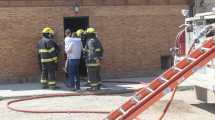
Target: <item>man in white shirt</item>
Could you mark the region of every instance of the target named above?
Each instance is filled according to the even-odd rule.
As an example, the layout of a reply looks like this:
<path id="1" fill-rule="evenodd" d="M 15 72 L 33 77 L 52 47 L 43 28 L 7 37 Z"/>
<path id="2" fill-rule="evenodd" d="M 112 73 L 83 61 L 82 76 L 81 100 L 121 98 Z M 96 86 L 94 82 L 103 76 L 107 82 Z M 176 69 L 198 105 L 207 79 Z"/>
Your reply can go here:
<path id="1" fill-rule="evenodd" d="M 80 59 L 81 55 L 82 46 L 81 39 L 76 37 L 77 36 L 71 37 L 71 32 L 68 28 L 65 32 L 66 33 L 65 44 L 65 51 L 67 55 L 68 65 L 68 77 L 69 85 L 71 88 L 71 90 L 79 90 L 80 88 L 80 82 L 78 74 L 79 68 Z"/>

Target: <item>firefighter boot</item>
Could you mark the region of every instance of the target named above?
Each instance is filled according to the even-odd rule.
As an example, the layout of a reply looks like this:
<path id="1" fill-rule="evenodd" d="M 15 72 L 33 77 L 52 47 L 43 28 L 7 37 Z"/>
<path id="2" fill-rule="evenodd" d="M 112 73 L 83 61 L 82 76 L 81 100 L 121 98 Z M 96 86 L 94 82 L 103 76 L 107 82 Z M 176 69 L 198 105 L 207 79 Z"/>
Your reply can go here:
<path id="1" fill-rule="evenodd" d="M 48 86 L 49 89 L 54 90 L 60 89 L 60 87 L 56 86 Z"/>

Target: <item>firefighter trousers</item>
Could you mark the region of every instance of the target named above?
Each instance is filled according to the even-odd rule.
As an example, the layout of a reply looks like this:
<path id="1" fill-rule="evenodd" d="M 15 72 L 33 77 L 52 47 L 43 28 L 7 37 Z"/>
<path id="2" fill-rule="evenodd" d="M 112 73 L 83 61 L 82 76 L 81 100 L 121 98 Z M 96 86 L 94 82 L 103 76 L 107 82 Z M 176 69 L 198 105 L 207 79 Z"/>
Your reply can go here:
<path id="1" fill-rule="evenodd" d="M 89 82 L 91 87 L 94 87 L 100 85 L 101 83 L 100 68 L 100 66 L 87 66 L 88 78 L 88 82 Z"/>
<path id="2" fill-rule="evenodd" d="M 50 71 L 46 70 L 42 70 L 41 77 L 41 83 L 43 86 L 54 87 L 56 86 L 56 80 L 55 71 L 53 70 Z"/>

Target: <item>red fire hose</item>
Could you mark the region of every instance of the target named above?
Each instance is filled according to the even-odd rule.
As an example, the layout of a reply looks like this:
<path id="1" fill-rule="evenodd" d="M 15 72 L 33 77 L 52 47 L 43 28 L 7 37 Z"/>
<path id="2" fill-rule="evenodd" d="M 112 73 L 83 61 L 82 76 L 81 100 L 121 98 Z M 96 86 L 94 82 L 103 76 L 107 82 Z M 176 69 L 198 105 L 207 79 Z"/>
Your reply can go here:
<path id="1" fill-rule="evenodd" d="M 96 110 L 64 110 L 66 111 L 60 110 L 33 110 L 21 109 L 13 107 L 12 108 L 12 104 L 21 102 L 26 101 L 28 101 L 37 99 L 50 98 L 59 97 L 76 96 L 80 96 L 97 95 L 107 95 L 122 94 L 131 93 L 137 91 L 138 89 L 134 90 L 126 90 L 122 91 L 102 92 L 93 92 L 75 93 L 68 93 L 52 94 L 40 95 L 31 97 L 21 98 L 17 100 L 13 100 L 8 102 L 7 105 L 8 109 L 19 112 L 30 113 L 64 113 L 91 113 L 106 114 L 111 112 L 112 111 Z M 126 83 L 135 84 L 139 84 L 148 85 L 145 83 L 130 81 L 104 81 L 102 82 L 113 83 Z M 165 108 L 163 113 L 159 119 L 159 120 L 163 120 L 162 119 L 166 113 L 174 97 L 176 89 L 175 89 L 172 96 L 170 100 Z M 138 119 L 140 118 L 135 118 Z"/>
<path id="2" fill-rule="evenodd" d="M 28 101 L 37 99 L 50 98 L 59 97 L 76 96 L 80 96 L 97 95 L 109 95 L 120 94 L 131 93 L 137 90 L 123 90 L 123 91 L 101 92 L 92 92 L 76 93 L 70 93 L 50 94 L 42 95 L 31 97 L 19 98 L 21 99 L 9 101 L 7 104 L 7 107 L 11 110 L 19 112 L 32 113 L 98 113 L 102 114 L 112 112 L 110 111 L 94 110 L 68 110 L 64 111 L 58 110 L 31 110 L 21 109 L 13 107 L 12 108 L 12 104 L 21 102 L 26 101 Z M 111 83 L 123 83 L 136 84 L 140 84 L 147 85 L 144 83 L 137 82 L 131 81 L 104 81 L 102 82 Z"/>

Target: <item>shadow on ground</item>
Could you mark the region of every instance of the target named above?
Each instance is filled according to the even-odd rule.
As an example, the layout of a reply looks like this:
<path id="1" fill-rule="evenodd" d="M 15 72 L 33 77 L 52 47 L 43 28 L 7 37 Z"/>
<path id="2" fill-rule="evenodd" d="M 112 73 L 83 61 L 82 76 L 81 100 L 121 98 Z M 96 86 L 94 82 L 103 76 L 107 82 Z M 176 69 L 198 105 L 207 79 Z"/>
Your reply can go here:
<path id="1" fill-rule="evenodd" d="M 13 84 L 8 84 L 0 85 L 0 96 L 4 97 L 8 97 L 8 98 L 12 97 L 25 96 L 31 96 L 48 94 L 63 93 L 73 92 L 68 88 L 67 88 L 63 81 L 62 81 L 56 85 L 62 89 L 56 90 L 45 90 L 41 88 L 41 84 L 39 83 L 31 83 Z M 111 94 L 123 96 L 130 96 L 130 94 L 129 95 L 125 93 L 132 93 L 136 92 L 134 91 L 144 86 L 145 84 L 142 83 L 148 83 L 149 81 L 149 79 L 138 78 L 132 79 L 133 78 L 129 78 L 127 79 L 113 79 L 109 81 L 114 81 L 112 82 L 103 82 L 104 87 L 101 90 L 95 93 L 101 94 L 100 95 L 104 93 L 105 95 Z M 82 94 L 83 93 L 88 92 L 86 89 L 90 87 L 85 87 L 86 82 L 82 81 L 81 84 L 81 91 L 76 92 Z M 128 81 L 128 83 L 124 83 L 119 81 Z M 110 80 L 106 80 L 104 81 L 108 81 Z M 118 81 L 120 82 L 115 82 Z"/>
<path id="2" fill-rule="evenodd" d="M 191 104 L 191 105 L 199 108 L 207 111 L 213 114 L 215 114 L 215 103 L 202 103 L 198 104 Z"/>

